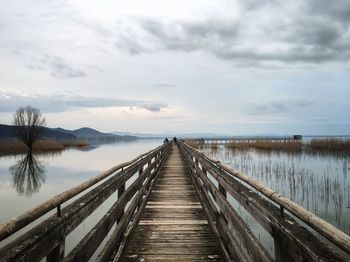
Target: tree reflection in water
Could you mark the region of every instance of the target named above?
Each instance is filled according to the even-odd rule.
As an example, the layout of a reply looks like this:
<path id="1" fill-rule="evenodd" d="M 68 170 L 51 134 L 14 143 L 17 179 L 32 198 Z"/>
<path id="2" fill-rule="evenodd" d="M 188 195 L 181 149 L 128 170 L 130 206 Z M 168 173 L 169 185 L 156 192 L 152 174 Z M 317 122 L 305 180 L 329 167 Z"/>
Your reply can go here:
<path id="1" fill-rule="evenodd" d="M 45 181 L 46 177 L 45 172 L 45 167 L 32 153 L 28 153 L 24 158 L 20 160 L 15 164 L 10 167 L 10 171 L 12 175 L 13 186 L 19 194 L 27 196 L 31 196 L 33 193 L 37 193 L 42 185 Z"/>

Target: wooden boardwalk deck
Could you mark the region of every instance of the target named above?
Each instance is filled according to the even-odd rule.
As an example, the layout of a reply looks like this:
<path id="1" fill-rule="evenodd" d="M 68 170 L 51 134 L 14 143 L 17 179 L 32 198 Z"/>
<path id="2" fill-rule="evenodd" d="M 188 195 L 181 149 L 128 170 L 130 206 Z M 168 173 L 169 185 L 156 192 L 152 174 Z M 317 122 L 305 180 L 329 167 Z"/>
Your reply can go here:
<path id="1" fill-rule="evenodd" d="M 170 156 L 165 164 L 152 192 L 138 225 L 125 251 L 123 261 L 130 261 L 223 261 L 219 244 L 209 224 L 204 210 L 200 202 L 196 191 L 192 181 L 189 175 L 186 171 L 185 164 L 177 147 L 173 146 Z"/>

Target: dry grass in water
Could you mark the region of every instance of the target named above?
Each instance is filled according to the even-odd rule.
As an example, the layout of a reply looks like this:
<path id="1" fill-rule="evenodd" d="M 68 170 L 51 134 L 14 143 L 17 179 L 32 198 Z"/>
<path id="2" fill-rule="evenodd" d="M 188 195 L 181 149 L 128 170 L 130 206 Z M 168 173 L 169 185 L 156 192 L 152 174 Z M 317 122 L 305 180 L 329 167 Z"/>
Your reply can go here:
<path id="1" fill-rule="evenodd" d="M 3 141 L 5 142 L 0 142 L 0 151 L 1 153 L 10 154 L 21 153 L 25 153 L 28 151 L 28 147 L 23 143 L 17 142 L 13 142 Z M 63 145 L 57 142 L 49 140 L 44 140 L 40 141 L 37 141 L 33 146 L 33 151 L 49 151 L 60 150 L 65 149 Z"/>
<path id="2" fill-rule="evenodd" d="M 64 149 L 64 146 L 62 144 L 55 141 L 49 140 L 41 140 L 43 141 L 38 141 L 34 144 L 33 149 L 34 150 L 40 151 L 53 150 L 60 150 Z"/>
<path id="3" fill-rule="evenodd" d="M 339 139 L 332 138 L 328 139 L 313 139 L 309 142 L 308 147 L 313 150 L 323 150 L 327 151 L 345 150 L 349 150 L 350 152 L 350 139 Z"/>
<path id="4" fill-rule="evenodd" d="M 301 141 L 295 140 L 288 140 L 283 142 L 271 140 L 264 140 L 262 141 L 250 141 L 252 142 L 241 141 L 231 142 L 226 145 L 226 147 L 230 148 L 234 148 L 243 149 L 252 148 L 270 150 L 274 150 L 295 151 L 301 151 L 303 146 Z"/>
<path id="5" fill-rule="evenodd" d="M 208 145 L 213 151 L 217 151 L 219 149 L 219 145 L 216 143 L 212 143 L 214 144 L 208 144 Z"/>
<path id="6" fill-rule="evenodd" d="M 81 139 L 79 140 L 64 140 L 62 143 L 63 146 L 68 147 L 81 147 L 88 146 L 88 144 L 85 139 Z"/>
<path id="7" fill-rule="evenodd" d="M 194 140 L 185 140 L 185 143 L 190 146 L 196 149 L 197 149 L 201 146 Z"/>

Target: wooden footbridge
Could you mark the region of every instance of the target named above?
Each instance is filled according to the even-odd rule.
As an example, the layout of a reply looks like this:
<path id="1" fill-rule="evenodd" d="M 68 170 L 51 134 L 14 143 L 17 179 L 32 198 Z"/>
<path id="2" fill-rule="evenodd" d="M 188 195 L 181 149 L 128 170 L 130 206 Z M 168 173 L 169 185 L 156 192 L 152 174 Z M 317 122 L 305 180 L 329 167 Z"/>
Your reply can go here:
<path id="1" fill-rule="evenodd" d="M 2 243 L 0 251 L 0 261 L 86 261 L 90 260 L 95 261 L 350 261 L 350 237 L 346 234 L 286 198 L 246 176 L 236 172 L 205 156 L 195 149 L 182 142 L 177 144 L 167 143 L 128 162 L 119 165 L 51 199 L 37 207 L 0 226 L 0 239 Z M 96 215 L 95 211 L 107 200 L 112 198 L 116 199 L 110 208 L 74 247 L 69 247 L 70 252 L 65 252 L 67 248 L 66 237 L 88 217 Z M 266 249 L 256 232 L 249 227 L 237 211 L 237 205 L 244 209 L 271 237 L 273 249 Z M 51 210 L 56 210 L 54 214 L 47 216 Z"/>

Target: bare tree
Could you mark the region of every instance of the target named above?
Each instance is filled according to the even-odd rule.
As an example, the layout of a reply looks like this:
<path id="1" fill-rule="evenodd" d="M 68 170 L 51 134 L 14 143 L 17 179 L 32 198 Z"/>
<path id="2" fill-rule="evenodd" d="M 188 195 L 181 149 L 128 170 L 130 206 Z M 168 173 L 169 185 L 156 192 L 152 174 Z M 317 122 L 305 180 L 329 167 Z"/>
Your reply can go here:
<path id="1" fill-rule="evenodd" d="M 17 138 L 26 144 L 30 151 L 32 151 L 32 148 L 35 142 L 42 136 L 46 122 L 45 118 L 43 118 L 40 112 L 37 108 L 30 106 L 20 107 L 14 115 L 14 124 L 16 127 L 16 134 Z"/>

